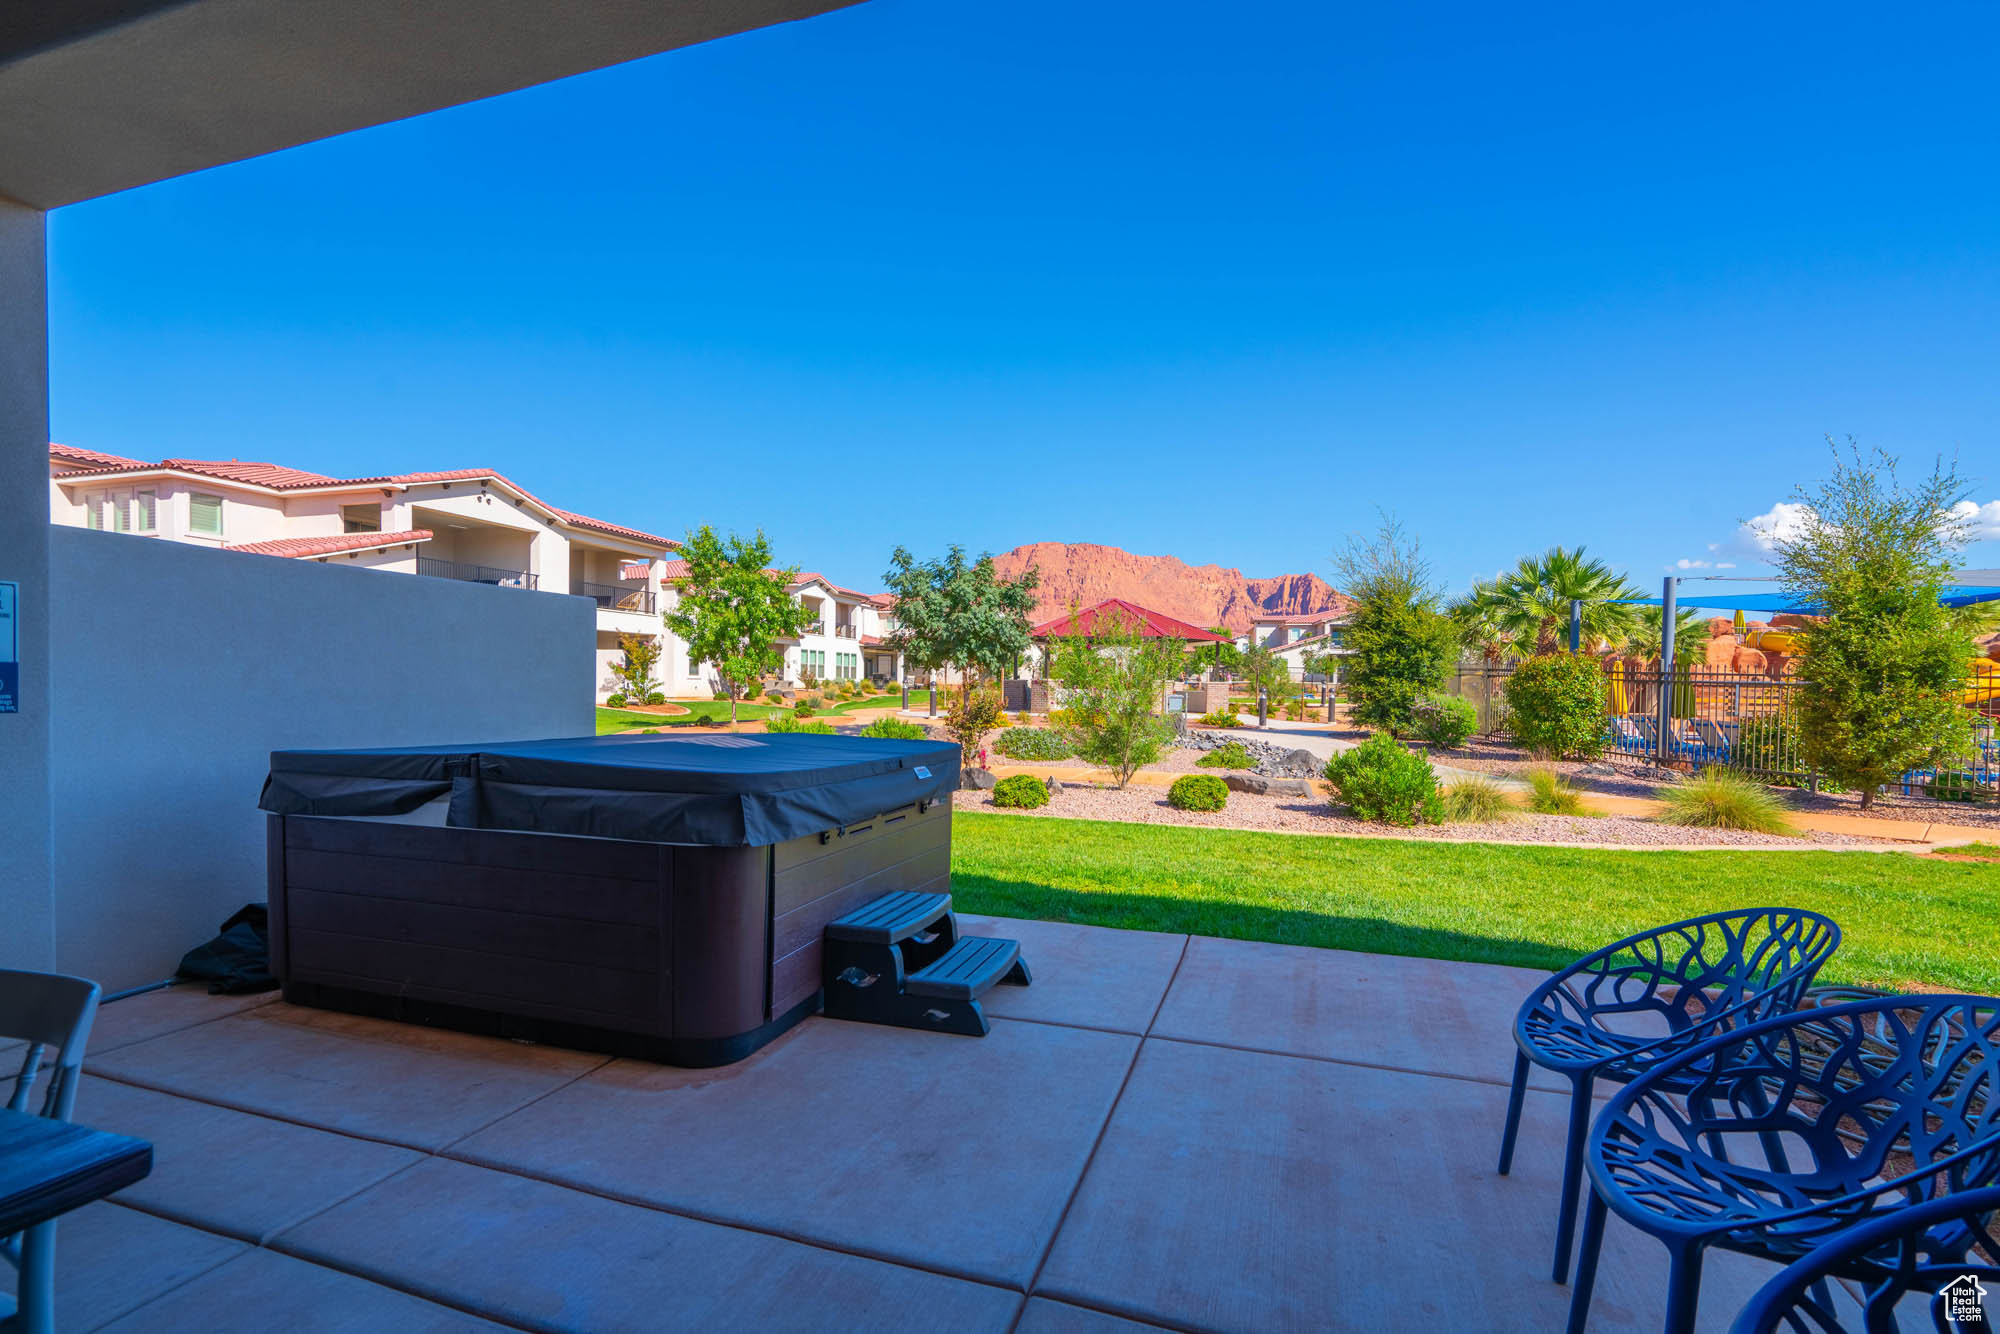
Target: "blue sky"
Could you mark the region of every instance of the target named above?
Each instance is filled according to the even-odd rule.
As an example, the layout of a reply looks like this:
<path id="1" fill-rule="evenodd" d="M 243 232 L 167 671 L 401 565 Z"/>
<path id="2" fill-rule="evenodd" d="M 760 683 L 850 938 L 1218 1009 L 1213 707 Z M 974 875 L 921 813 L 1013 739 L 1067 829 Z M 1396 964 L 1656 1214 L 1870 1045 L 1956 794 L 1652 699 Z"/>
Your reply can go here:
<path id="1" fill-rule="evenodd" d="M 1326 570 L 1331 550 L 1385 506 L 1415 529 L 1454 586 L 1555 542 L 1583 543 L 1650 583 L 1677 561 L 1757 565 L 1737 526 L 1827 469 L 1827 432 L 1928 459 L 1955 451 L 1981 502 L 2000 501 L 2000 115 L 1990 83 L 2000 12 L 1992 3 L 1541 7 L 1142 3 L 873 3 L 62 210 L 50 221 L 54 437 L 133 456 L 262 458 L 340 475 L 492 465 L 558 504 L 671 535 L 699 523 L 769 532 L 780 558 L 875 588 L 891 547 L 1001 549 L 1034 540 L 1095 541 L 1265 574 Z M 2000 566 L 2000 541 L 1984 541 L 1970 559 Z"/>

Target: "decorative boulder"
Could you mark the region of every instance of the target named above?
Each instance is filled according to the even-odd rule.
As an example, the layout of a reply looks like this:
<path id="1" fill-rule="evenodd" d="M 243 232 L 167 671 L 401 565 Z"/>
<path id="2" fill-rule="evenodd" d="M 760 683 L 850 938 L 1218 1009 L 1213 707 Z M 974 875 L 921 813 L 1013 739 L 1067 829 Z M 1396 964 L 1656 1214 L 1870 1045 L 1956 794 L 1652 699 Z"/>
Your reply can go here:
<path id="1" fill-rule="evenodd" d="M 1234 771 L 1223 774 L 1223 781 L 1233 791 L 1255 795 L 1306 797 L 1311 795 L 1308 784 L 1302 779 L 1273 778 L 1246 772 Z"/>
<path id="2" fill-rule="evenodd" d="M 1705 666 L 1712 669 L 1730 670 L 1735 653 L 1740 649 L 1731 631 L 1731 635 L 1710 639 L 1704 648 L 1703 661 Z"/>
<path id="3" fill-rule="evenodd" d="M 1733 638 L 1735 633 L 1734 621 L 1730 618 L 1716 617 L 1711 619 L 1706 623 L 1708 633 L 1711 639 Z"/>
<path id="4" fill-rule="evenodd" d="M 1730 664 L 1733 671 L 1741 674 L 1764 675 L 1769 669 L 1769 659 L 1762 651 L 1744 646 L 1737 646 Z"/>
<path id="5" fill-rule="evenodd" d="M 966 768 L 961 772 L 961 790 L 990 790 L 994 788 L 998 778 L 989 770 L 981 768 Z"/>

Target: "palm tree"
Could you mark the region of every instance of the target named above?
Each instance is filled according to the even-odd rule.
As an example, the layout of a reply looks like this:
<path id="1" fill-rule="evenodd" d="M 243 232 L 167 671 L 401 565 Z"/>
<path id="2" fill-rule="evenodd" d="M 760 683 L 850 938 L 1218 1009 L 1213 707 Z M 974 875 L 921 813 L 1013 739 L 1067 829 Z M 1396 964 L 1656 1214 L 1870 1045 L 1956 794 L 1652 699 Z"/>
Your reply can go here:
<path id="1" fill-rule="evenodd" d="M 1663 607 L 1645 607 L 1640 610 L 1626 636 L 1625 647 L 1633 656 L 1648 660 L 1656 660 L 1661 656 L 1662 640 Z M 1707 640 L 1699 618 L 1689 609 L 1677 607 L 1675 621 L 1676 662 L 1687 662 Z"/>
<path id="2" fill-rule="evenodd" d="M 1520 654 L 1520 644 L 1500 624 L 1495 595 L 1497 581 L 1475 581 L 1470 591 L 1450 603 L 1448 612 L 1459 631 L 1462 646 L 1478 653 L 1489 664 Z"/>
<path id="3" fill-rule="evenodd" d="M 1583 640 L 1622 643 L 1635 618 L 1637 590 L 1601 561 L 1587 558 L 1584 548 L 1568 549 L 1557 546 L 1538 556 L 1523 557 L 1515 569 L 1474 590 L 1482 613 L 1489 616 L 1497 630 L 1519 644 L 1531 644 L 1536 654 L 1554 652 L 1566 640 L 1571 601 L 1581 602 Z"/>

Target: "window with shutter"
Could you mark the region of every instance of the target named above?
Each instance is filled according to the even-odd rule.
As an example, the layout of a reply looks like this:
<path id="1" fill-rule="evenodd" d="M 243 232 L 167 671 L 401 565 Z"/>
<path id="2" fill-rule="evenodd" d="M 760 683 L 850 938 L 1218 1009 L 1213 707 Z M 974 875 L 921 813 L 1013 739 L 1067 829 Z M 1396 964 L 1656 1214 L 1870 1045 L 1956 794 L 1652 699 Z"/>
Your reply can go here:
<path id="1" fill-rule="evenodd" d="M 156 531 L 156 493 L 150 490 L 134 492 L 131 502 L 131 530 L 140 533 L 151 533 Z"/>
<path id="2" fill-rule="evenodd" d="M 212 495 L 190 494 L 190 520 L 189 529 L 192 533 L 207 535 L 222 535 L 223 502 L 221 497 Z"/>
<path id="3" fill-rule="evenodd" d="M 84 505 L 87 529 L 102 530 L 104 526 L 104 501 L 101 493 L 92 493 L 85 497 Z"/>
<path id="4" fill-rule="evenodd" d="M 132 527 L 132 516 L 127 502 L 129 497 L 121 493 L 113 493 L 109 501 L 112 526 L 119 532 L 130 532 Z"/>

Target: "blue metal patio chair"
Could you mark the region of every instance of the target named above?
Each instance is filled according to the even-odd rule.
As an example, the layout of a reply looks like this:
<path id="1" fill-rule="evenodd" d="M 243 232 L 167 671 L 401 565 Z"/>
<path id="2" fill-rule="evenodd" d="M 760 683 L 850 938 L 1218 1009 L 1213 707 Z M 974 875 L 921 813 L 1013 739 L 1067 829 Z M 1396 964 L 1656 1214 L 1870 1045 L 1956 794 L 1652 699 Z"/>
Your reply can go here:
<path id="1" fill-rule="evenodd" d="M 1856 1225 L 1794 1262 L 1756 1293 L 1731 1326 L 1731 1334 L 1851 1334 L 1825 1296 L 1825 1279 L 1849 1275 L 1866 1266 L 1865 1282 L 1886 1265 L 1894 1274 L 1869 1290 L 1858 1329 L 1868 1334 L 1902 1334 L 1895 1307 L 1908 1294 L 1924 1299 L 1936 1334 L 1990 1334 L 2000 1306 L 2000 1255 L 1994 1215 L 2000 1210 L 2000 1187 L 1987 1187 L 1931 1199 L 1892 1211 Z M 1989 1258 L 1987 1263 L 1967 1254 L 1957 1234 L 1964 1229 Z M 1982 1298 L 1992 1301 L 1994 1309 L 1976 1321 L 1953 1316 L 1986 1305 Z"/>
<path id="2" fill-rule="evenodd" d="M 1568 1331 L 1583 1334 L 1607 1212 L 1612 1212 L 1666 1244 L 1671 1264 L 1665 1328 L 1669 1334 L 1693 1331 L 1704 1252 L 1712 1246 L 1789 1263 L 1836 1239 L 1855 1224 L 1915 1205 L 1936 1194 L 1954 1194 L 2000 1182 L 2000 999 L 1972 996 L 1897 996 L 1798 1011 L 1725 1033 L 1634 1081 L 1611 1098 L 1591 1129 L 1587 1162 L 1593 1188 L 1585 1220 Z M 1894 1280 L 1895 1259 L 1874 1251 L 1844 1263 L 1839 1273 L 1873 1287 Z M 1964 1256 L 1975 1234 L 1950 1227 L 1930 1231 L 1927 1246 L 1942 1262 Z"/>
<path id="3" fill-rule="evenodd" d="M 96 983 L 79 977 L 0 969 L 0 1037 L 26 1041 L 22 1062 L 7 1109 L 69 1121 L 73 1109 L 86 1043 L 101 991 Z M 53 1328 L 53 1309 L 55 1220 L 51 1220 L 0 1240 L 0 1257 L 19 1271 L 14 1328 L 25 1334 L 48 1334 Z M 30 1106 L 50 1048 L 56 1052 L 39 1105 Z"/>
<path id="4" fill-rule="evenodd" d="M 1510 1171 L 1531 1062 L 1566 1076 L 1572 1090 L 1552 1278 L 1560 1283 L 1568 1278 L 1593 1083 L 1600 1078 L 1624 1084 L 1682 1052 L 1727 1031 L 1793 1009 L 1840 941 L 1839 927 L 1825 916 L 1796 909 L 1768 907 L 1714 913 L 1637 933 L 1582 958 L 1537 987 L 1523 1004 L 1513 1025 L 1517 1052 L 1498 1168 L 1502 1176 Z"/>

